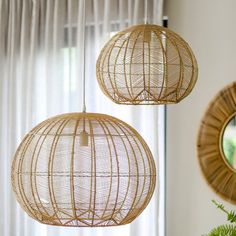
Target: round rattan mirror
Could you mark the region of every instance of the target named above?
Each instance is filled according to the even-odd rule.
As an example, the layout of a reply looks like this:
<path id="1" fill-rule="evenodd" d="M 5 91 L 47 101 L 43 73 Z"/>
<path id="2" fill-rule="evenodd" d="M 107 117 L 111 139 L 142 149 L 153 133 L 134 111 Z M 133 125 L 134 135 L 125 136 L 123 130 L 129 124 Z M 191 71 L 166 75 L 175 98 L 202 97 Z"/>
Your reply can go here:
<path id="1" fill-rule="evenodd" d="M 234 123 L 236 115 L 236 81 L 228 86 L 222 89 L 210 103 L 208 108 L 202 120 L 198 136 L 197 147 L 198 157 L 201 169 L 208 183 L 216 193 L 229 202 L 236 204 L 236 162 L 235 164 L 229 155 L 230 151 L 233 157 L 236 153 L 232 146 L 229 149 L 228 141 L 233 142 L 235 138 L 233 136 L 236 122 Z"/>

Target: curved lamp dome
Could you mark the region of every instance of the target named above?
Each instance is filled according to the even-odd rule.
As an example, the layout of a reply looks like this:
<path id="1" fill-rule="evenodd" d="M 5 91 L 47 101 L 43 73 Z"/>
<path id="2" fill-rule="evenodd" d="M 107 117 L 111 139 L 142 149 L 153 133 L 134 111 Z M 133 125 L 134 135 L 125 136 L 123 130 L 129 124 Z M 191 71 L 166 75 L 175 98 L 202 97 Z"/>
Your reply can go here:
<path id="1" fill-rule="evenodd" d="M 155 165 L 151 152 L 144 140 L 132 127 L 120 120 L 104 114 L 86 113 L 70 113 L 51 118 L 41 123 L 28 133 L 18 148 L 12 166 L 12 185 L 18 201 L 25 211 L 34 219 L 46 224 L 62 226 L 79 226 L 83 227 L 108 226 L 120 225 L 130 223 L 142 212 L 149 202 L 155 188 L 156 176 Z"/>
<path id="2" fill-rule="evenodd" d="M 179 35 L 168 29 L 157 25 L 145 24 L 143 25 L 136 25 L 128 28 L 118 33 L 114 36 L 107 43 L 102 50 L 97 61 L 97 80 L 104 94 L 116 103 L 121 104 L 130 104 L 134 105 L 145 104 L 160 104 L 177 103 L 187 96 L 192 90 L 196 82 L 198 72 L 196 60 L 192 51 L 188 44 Z"/>

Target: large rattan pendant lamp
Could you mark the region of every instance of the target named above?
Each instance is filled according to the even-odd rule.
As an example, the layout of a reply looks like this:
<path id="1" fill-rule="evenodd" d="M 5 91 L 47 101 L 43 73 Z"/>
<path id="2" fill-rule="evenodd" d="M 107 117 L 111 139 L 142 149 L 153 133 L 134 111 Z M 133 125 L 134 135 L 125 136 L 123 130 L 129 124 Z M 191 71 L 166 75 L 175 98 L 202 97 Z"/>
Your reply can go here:
<path id="1" fill-rule="evenodd" d="M 177 103 L 187 96 L 192 90 L 197 79 L 198 72 L 196 59 L 191 49 L 185 40 L 172 31 L 164 27 L 147 23 L 147 10 L 148 0 L 145 0 L 145 13 L 146 17 L 145 24 L 141 25 L 136 25 L 119 32 L 108 41 L 103 48 L 97 60 L 97 80 L 104 94 L 116 103 L 121 104 L 141 105 Z"/>
<path id="2" fill-rule="evenodd" d="M 94 113 L 86 113 L 85 100 L 85 78 L 84 81 L 84 102 L 83 113 L 70 113 L 57 116 L 44 121 L 31 130 L 22 141 L 17 150 L 12 165 L 12 184 L 17 200 L 21 206 L 31 217 L 40 222 L 51 225 L 64 226 L 91 227 L 123 225 L 132 222 L 145 208 L 149 202 L 154 191 L 156 180 L 155 164 L 150 149 L 141 136 L 130 126 L 121 120 L 107 115 Z"/>

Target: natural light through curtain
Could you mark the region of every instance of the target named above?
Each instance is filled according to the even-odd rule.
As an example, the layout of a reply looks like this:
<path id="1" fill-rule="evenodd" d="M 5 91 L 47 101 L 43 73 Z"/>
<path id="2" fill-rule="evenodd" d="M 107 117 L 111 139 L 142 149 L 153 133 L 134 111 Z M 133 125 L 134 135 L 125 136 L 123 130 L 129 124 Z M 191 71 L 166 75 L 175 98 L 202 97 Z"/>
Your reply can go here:
<path id="1" fill-rule="evenodd" d="M 121 119 L 128 123 L 138 130 L 150 147 L 155 158 L 159 177 L 156 190 L 151 202 L 145 211 L 132 224 L 119 227 L 87 229 L 54 227 L 43 225 L 29 218 L 18 205 L 13 195 L 10 182 L 11 160 L 18 144 L 25 134 L 38 123 L 51 116 L 68 112 L 82 112 L 82 73 L 83 47 L 82 40 L 84 29 L 82 23 L 82 0 L 0 0 L 0 68 L 1 72 L 0 85 L 0 133 L 0 185 L 2 192 L 0 196 L 0 235 L 5 236 L 73 236 L 77 235 L 84 236 L 141 236 L 145 235 L 154 236 L 158 235 L 163 236 L 164 224 L 164 171 L 164 121 L 163 117 L 164 110 L 162 106 L 134 106 L 116 105 L 103 95 L 98 86 L 96 79 L 96 59 L 102 47 L 112 34 L 130 25 L 143 22 L 144 16 L 144 0 L 86 0 L 86 82 L 87 112 L 93 112 L 106 113 Z M 149 22 L 161 25 L 163 0 L 148 0 Z"/>

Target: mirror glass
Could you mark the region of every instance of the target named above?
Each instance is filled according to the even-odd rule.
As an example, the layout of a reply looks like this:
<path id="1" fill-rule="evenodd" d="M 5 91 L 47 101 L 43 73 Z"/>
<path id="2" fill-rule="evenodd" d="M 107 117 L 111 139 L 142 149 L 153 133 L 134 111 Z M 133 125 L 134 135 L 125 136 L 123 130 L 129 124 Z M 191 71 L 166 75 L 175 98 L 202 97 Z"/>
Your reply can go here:
<path id="1" fill-rule="evenodd" d="M 234 116 L 228 123 L 225 128 L 223 136 L 223 143 L 222 141 L 223 146 L 223 150 L 225 158 L 229 165 L 235 169 L 236 169 L 236 116 Z"/>

